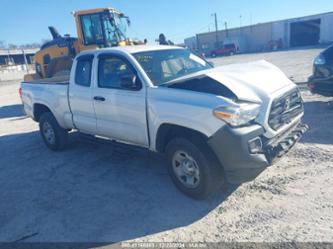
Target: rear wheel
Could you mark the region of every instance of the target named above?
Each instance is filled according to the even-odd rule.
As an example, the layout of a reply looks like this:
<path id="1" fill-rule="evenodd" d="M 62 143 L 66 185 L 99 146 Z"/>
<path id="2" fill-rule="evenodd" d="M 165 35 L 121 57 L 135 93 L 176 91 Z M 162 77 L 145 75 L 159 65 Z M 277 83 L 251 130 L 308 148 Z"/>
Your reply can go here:
<path id="1" fill-rule="evenodd" d="M 167 146 L 166 151 L 168 159 L 168 171 L 173 181 L 180 191 L 193 198 L 198 199 L 204 199 L 213 193 L 223 182 L 223 176 L 222 169 L 211 156 L 207 149 L 203 148 L 203 145 L 194 143 L 184 138 L 174 138 Z"/>
<path id="2" fill-rule="evenodd" d="M 53 115 L 49 112 L 47 112 L 42 115 L 39 121 L 39 126 L 41 135 L 45 143 L 49 149 L 56 151 L 62 150 L 66 147 L 68 139 L 68 134 L 67 130 L 66 130 L 59 126 L 59 125 Z"/>

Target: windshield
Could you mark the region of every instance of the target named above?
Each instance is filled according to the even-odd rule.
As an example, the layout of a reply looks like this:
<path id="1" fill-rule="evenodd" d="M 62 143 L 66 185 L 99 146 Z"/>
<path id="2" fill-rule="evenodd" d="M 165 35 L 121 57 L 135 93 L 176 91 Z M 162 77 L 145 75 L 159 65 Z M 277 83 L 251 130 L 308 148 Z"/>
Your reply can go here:
<path id="1" fill-rule="evenodd" d="M 227 44 L 223 47 L 227 49 L 231 49 L 235 48 L 235 45 L 234 44 Z"/>
<path id="2" fill-rule="evenodd" d="M 109 44 L 107 45 L 110 46 L 117 45 L 118 42 L 126 40 L 127 24 L 127 19 L 128 18 L 119 16 L 118 14 L 110 13 L 110 15 L 106 15 L 103 19 L 103 23 L 105 34 L 106 39 Z"/>
<path id="3" fill-rule="evenodd" d="M 155 51 L 141 52 L 133 54 L 136 59 L 140 64 L 151 80 L 154 85 L 161 85 L 178 78 L 184 76 L 203 70 L 212 68 L 212 66 L 206 61 L 187 50 L 183 49 L 172 49 L 168 50 L 163 50 Z"/>

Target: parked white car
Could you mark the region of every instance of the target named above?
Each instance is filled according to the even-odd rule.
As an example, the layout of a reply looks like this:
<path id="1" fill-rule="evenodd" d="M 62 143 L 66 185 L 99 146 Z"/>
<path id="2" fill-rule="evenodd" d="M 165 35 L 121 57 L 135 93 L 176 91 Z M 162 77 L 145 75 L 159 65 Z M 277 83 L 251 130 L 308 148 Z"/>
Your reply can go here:
<path id="1" fill-rule="evenodd" d="M 65 149 L 69 130 L 73 130 L 143 147 L 153 151 L 166 154 L 168 161 L 168 167 L 172 180 L 181 191 L 194 198 L 203 198 L 215 191 L 225 179 L 232 183 L 239 183 L 253 179 L 276 159 L 285 154 L 300 138 L 307 129 L 306 125 L 300 124 L 303 113 L 303 104 L 299 89 L 279 69 L 265 61 L 214 68 L 210 63 L 182 48 L 167 46 L 132 46 L 103 49 L 83 52 L 76 57 L 68 80 L 49 79 L 32 82 L 22 82 L 20 90 L 25 112 L 39 124 L 41 134 L 47 146 L 53 150 Z"/>

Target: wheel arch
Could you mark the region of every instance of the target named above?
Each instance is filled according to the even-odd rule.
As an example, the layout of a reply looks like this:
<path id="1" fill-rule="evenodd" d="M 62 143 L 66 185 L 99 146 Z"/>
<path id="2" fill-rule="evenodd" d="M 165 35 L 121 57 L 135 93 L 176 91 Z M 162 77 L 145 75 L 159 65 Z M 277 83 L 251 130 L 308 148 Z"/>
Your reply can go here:
<path id="1" fill-rule="evenodd" d="M 186 127 L 178 125 L 167 123 L 165 123 L 160 125 L 156 134 L 156 139 L 155 148 L 157 152 L 164 153 L 167 145 L 173 138 L 178 137 L 188 138 L 190 140 L 207 143 L 208 137 L 204 134 L 196 130 Z"/>
<path id="2" fill-rule="evenodd" d="M 52 111 L 51 110 L 47 105 L 39 103 L 35 103 L 33 106 L 33 112 L 34 120 L 37 122 L 39 122 L 40 118 L 44 113 L 49 112 L 54 116 Z"/>

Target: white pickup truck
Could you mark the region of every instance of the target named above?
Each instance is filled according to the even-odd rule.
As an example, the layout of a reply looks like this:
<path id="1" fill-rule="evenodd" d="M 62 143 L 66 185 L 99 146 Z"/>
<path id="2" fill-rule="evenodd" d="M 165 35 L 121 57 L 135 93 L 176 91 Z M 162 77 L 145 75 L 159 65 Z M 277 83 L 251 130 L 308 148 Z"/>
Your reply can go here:
<path id="1" fill-rule="evenodd" d="M 303 113 L 303 102 L 298 88 L 279 69 L 265 61 L 218 67 L 214 67 L 208 62 L 185 49 L 168 46 L 151 46 L 147 45 L 104 49 L 82 52 L 75 59 L 68 79 L 60 80 L 53 79 L 33 82 L 22 82 L 20 92 L 26 114 L 39 123 L 41 134 L 46 145 L 53 150 L 65 149 L 69 130 L 75 130 L 83 133 L 140 146 L 166 155 L 168 162 L 168 169 L 173 181 L 182 192 L 194 198 L 204 198 L 218 188 L 225 179 L 232 183 L 239 183 L 253 179 L 276 159 L 288 152 L 307 129 L 306 125 L 300 124 Z"/>

